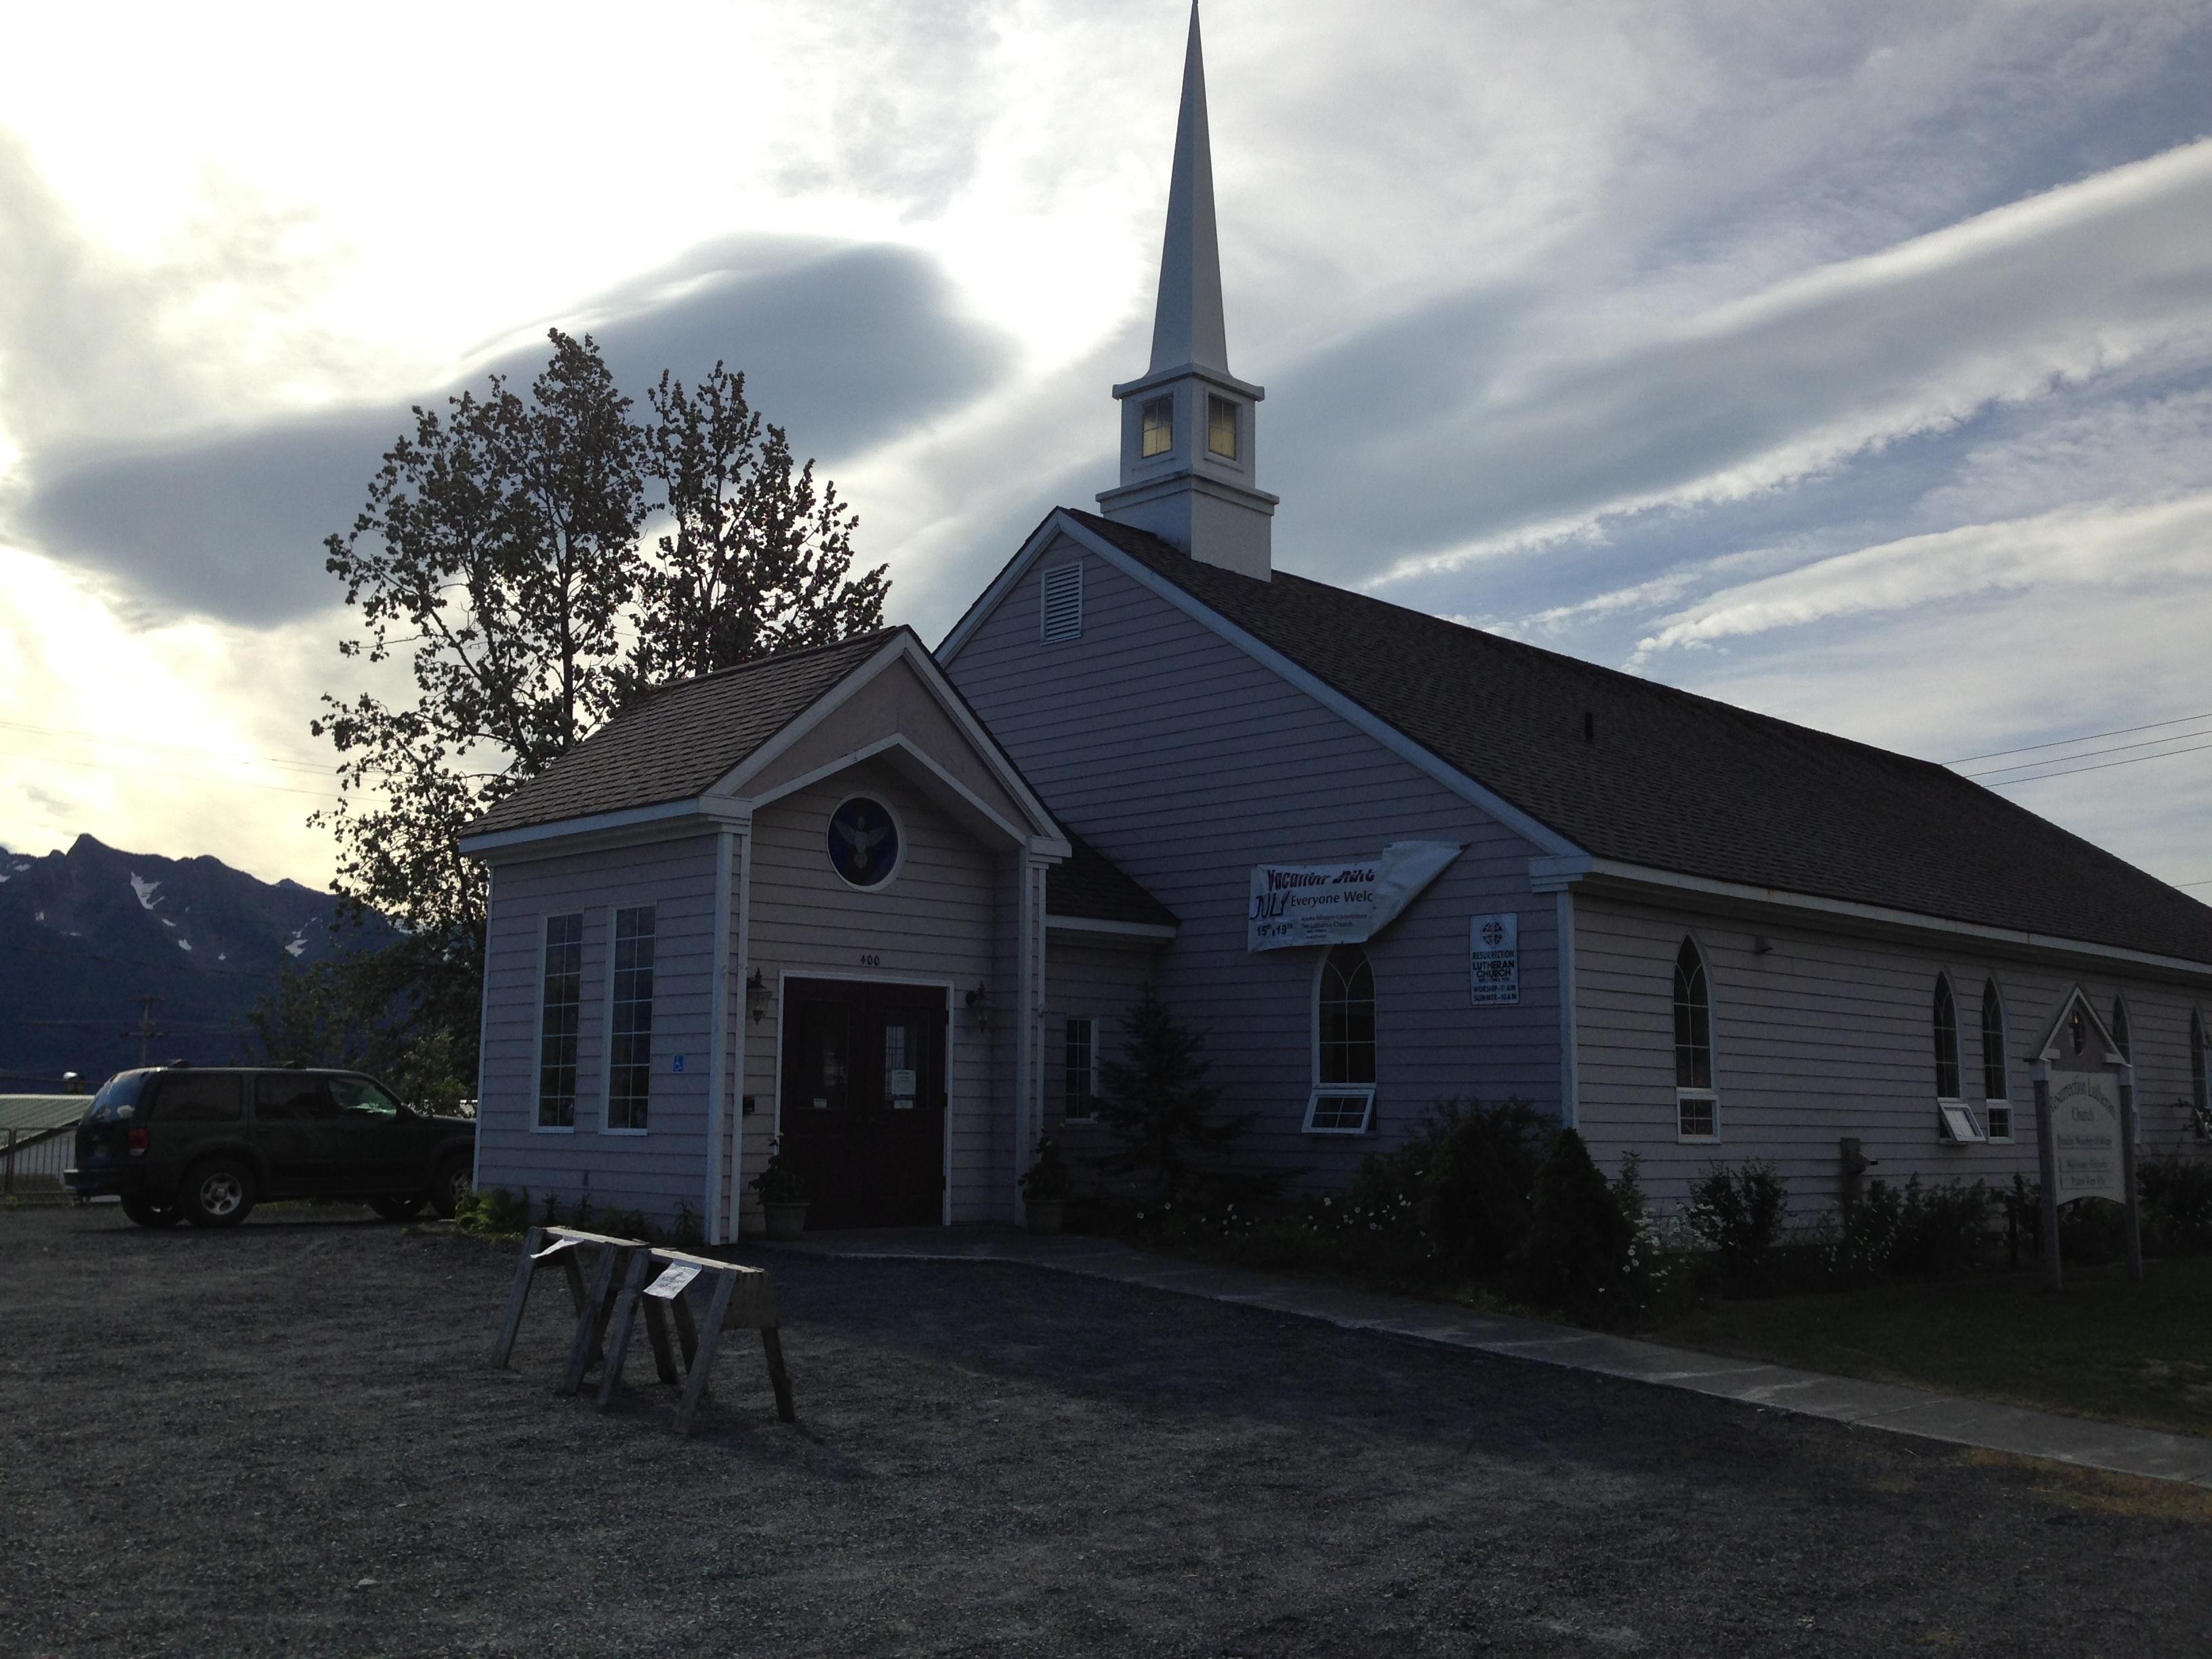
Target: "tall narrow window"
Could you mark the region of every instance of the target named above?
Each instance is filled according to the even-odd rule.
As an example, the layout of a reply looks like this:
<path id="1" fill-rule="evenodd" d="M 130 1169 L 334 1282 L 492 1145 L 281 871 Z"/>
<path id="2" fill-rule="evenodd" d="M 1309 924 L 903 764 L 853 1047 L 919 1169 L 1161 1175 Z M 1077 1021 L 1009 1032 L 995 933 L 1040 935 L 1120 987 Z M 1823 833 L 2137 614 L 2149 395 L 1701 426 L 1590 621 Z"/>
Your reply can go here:
<path id="1" fill-rule="evenodd" d="M 1140 407 L 1140 457 L 1150 458 L 1170 453 L 1174 441 L 1173 402 L 1170 396 L 1146 399 Z"/>
<path id="2" fill-rule="evenodd" d="M 580 1024 L 582 915 L 549 915 L 544 921 L 538 1125 L 547 1129 L 573 1127 L 576 1088 L 577 1047 Z"/>
<path id="3" fill-rule="evenodd" d="M 1993 979 L 1986 982 L 1981 1012 L 1981 1029 L 1983 1079 L 1988 1136 L 1993 1140 L 2012 1139 L 2012 1112 L 2009 1104 L 2006 1028 L 2002 998 Z"/>
<path id="4" fill-rule="evenodd" d="M 1370 1123 L 1376 1074 L 1376 996 L 1372 968 L 1366 952 L 1358 945 L 1333 946 L 1321 963 L 1316 1004 L 1316 1082 L 1304 1126 L 1308 1133 L 1364 1133 Z"/>
<path id="5" fill-rule="evenodd" d="M 1955 1000 L 1948 978 L 1939 975 L 1936 982 L 1933 1005 L 1932 1024 L 1936 1065 L 1936 1093 L 1939 1099 L 1955 1100 L 1962 1097 L 1960 1052 Z"/>
<path id="6" fill-rule="evenodd" d="M 1679 1138 L 1686 1140 L 1717 1140 L 1717 1101 L 1713 1085 L 1710 990 L 1701 956 L 1692 941 L 1686 938 L 1676 957 L 1674 972 L 1674 1022 Z"/>
<path id="7" fill-rule="evenodd" d="M 1233 401 L 1217 395 L 1208 395 L 1208 451 L 1214 456 L 1232 460 L 1238 457 L 1238 407 Z"/>
<path id="8" fill-rule="evenodd" d="M 2116 996 L 2112 1008 L 2111 1032 L 2123 1060 L 2132 1065 L 2132 1040 L 2124 998 Z"/>
<path id="9" fill-rule="evenodd" d="M 2191 1106 L 2198 1119 L 2200 1133 L 2203 1133 L 2206 1116 L 2212 1114 L 2212 1095 L 2208 1095 L 2207 1053 L 2206 1034 L 2201 1011 L 2191 1014 L 2190 1034 L 2190 1056 L 2191 1083 Z"/>
<path id="10" fill-rule="evenodd" d="M 647 1126 L 652 1049 L 655 924 L 654 908 L 647 906 L 615 911 L 610 1031 L 610 1057 L 606 1127 L 612 1130 L 643 1131 Z"/>
<path id="11" fill-rule="evenodd" d="M 1063 1117 L 1073 1120 L 1087 1120 L 1096 1117 L 1098 1085 L 1096 1019 L 1085 1017 L 1069 1018 L 1066 1023 L 1063 1077 Z"/>

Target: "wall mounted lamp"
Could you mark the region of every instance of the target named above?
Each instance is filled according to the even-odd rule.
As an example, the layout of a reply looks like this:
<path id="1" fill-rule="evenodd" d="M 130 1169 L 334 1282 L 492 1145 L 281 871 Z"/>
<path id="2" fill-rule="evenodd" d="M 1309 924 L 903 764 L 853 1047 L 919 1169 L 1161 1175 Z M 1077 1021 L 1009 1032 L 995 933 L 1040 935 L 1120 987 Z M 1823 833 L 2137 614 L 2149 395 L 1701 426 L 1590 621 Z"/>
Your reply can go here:
<path id="1" fill-rule="evenodd" d="M 756 967 L 745 982 L 749 1018 L 753 1024 L 759 1024 L 766 1014 L 769 994 L 762 971 Z"/>
<path id="2" fill-rule="evenodd" d="M 988 1029 L 992 1006 L 985 984 L 980 981 L 976 987 L 965 994 L 965 1005 L 973 1015 L 975 1026 L 980 1030 Z"/>

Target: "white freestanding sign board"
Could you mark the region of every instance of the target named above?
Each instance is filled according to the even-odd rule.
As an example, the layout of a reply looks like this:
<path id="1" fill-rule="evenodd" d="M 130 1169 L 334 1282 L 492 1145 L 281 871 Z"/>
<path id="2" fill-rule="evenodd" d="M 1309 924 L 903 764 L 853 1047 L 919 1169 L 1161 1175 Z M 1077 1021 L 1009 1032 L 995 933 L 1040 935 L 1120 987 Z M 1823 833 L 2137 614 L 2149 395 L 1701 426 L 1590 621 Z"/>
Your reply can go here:
<path id="1" fill-rule="evenodd" d="M 2126 1203 L 2128 1192 L 2122 1153 L 2121 1112 L 2117 1079 L 2111 1072 L 2075 1072 L 2053 1069 L 2050 1081 L 2051 1102 L 2057 1153 L 2055 1175 L 2057 1201 L 2062 1204 L 2081 1198 L 2097 1197 Z"/>

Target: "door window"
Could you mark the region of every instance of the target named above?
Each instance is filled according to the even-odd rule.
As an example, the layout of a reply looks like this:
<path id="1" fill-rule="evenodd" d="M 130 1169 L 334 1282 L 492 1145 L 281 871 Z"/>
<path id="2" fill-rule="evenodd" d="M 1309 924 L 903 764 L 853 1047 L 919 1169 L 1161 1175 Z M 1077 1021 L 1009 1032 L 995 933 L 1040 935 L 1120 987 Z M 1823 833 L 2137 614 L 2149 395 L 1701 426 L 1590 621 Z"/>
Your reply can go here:
<path id="1" fill-rule="evenodd" d="M 848 1104 L 850 1011 L 842 1005 L 811 1003 L 802 1005 L 799 1010 L 799 1105 L 812 1109 L 842 1110 Z"/>
<path id="2" fill-rule="evenodd" d="M 342 1111 L 330 1091 L 326 1079 L 265 1074 L 256 1080 L 255 1116 L 261 1121 L 292 1122 L 336 1120 Z"/>
<path id="3" fill-rule="evenodd" d="M 398 1110 L 398 1102 L 379 1085 L 363 1078 L 338 1078 L 331 1081 L 331 1091 L 339 1109 L 348 1115 L 389 1121 L 396 1117 Z"/>
<path id="4" fill-rule="evenodd" d="M 910 1015 L 887 1016 L 884 1025 L 884 1094 L 885 1104 L 891 1109 L 911 1110 L 916 1106 L 923 1040 L 921 1019 Z"/>

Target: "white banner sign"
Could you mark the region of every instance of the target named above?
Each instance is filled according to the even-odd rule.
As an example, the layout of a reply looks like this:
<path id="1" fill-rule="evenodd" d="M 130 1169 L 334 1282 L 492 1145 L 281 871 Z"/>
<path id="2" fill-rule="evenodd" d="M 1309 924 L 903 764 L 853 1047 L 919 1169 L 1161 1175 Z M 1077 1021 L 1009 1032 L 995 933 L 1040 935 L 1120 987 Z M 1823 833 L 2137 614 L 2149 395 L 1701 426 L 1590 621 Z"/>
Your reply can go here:
<path id="1" fill-rule="evenodd" d="M 2123 1174 L 2120 1119 L 2116 1079 L 2110 1073 L 2052 1073 L 2050 1100 L 2057 1154 L 2057 1199 L 2061 1203 L 2084 1197 L 2102 1197 L 2125 1203 L 2127 1196 Z"/>
<path id="2" fill-rule="evenodd" d="M 1470 961 L 1472 1003 L 1477 1006 L 1514 1006 L 1519 1001 L 1516 914 L 1473 916 L 1470 927 Z"/>
<path id="3" fill-rule="evenodd" d="M 1372 859 L 1334 865 L 1261 866 L 1252 868 L 1247 948 L 1255 951 L 1296 946 L 1364 942 L 1382 930 L 1459 854 L 1462 847 L 1454 843 L 1408 842 L 1392 843 Z"/>

